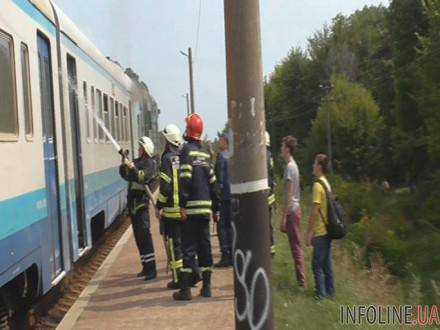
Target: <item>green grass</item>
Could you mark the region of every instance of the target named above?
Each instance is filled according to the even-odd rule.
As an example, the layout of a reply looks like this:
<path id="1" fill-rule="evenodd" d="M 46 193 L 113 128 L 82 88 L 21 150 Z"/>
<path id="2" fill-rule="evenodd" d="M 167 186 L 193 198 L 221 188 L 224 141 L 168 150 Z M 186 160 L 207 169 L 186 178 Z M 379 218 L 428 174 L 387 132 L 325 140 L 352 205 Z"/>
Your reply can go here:
<path id="1" fill-rule="evenodd" d="M 273 265 L 273 280 L 275 320 L 277 329 L 338 329 L 342 327 L 339 321 L 340 305 L 371 304 L 380 305 L 396 305 L 408 303 L 408 294 L 403 293 L 402 285 L 396 277 L 391 276 L 380 258 L 374 261 L 370 269 L 366 269 L 361 261 L 362 251 L 354 244 L 348 240 L 333 243 L 333 266 L 335 275 L 336 295 L 334 300 L 315 301 L 313 297 L 314 284 L 311 266 L 311 248 L 303 246 L 305 254 L 307 289 L 302 291 L 298 286 L 296 280 L 293 261 L 286 235 L 279 232 L 280 213 L 276 212 L 274 219 L 274 225 L 276 233 L 276 254 Z M 309 212 L 310 191 L 302 197 L 303 205 L 302 232 L 304 238 Z M 368 329 L 368 326 L 343 326 L 344 329 Z M 403 327 L 394 327 L 398 329 Z"/>

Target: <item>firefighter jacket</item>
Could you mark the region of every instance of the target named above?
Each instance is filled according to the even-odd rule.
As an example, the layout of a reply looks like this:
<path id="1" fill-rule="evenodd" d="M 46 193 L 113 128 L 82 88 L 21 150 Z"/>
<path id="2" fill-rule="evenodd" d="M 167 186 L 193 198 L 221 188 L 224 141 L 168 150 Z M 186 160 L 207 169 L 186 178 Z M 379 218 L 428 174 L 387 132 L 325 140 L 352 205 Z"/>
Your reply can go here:
<path id="1" fill-rule="evenodd" d="M 142 157 L 143 158 L 138 158 L 133 161 L 135 167 L 129 168 L 126 164 L 122 164 L 119 169 L 119 173 L 124 180 L 128 181 L 128 192 L 127 201 L 128 207 L 131 213 L 134 214 L 140 210 L 148 206 L 149 198 L 146 189 L 146 185 L 149 185 L 150 190 L 154 188 L 157 180 L 157 165 L 155 159 Z"/>
<path id="2" fill-rule="evenodd" d="M 267 150 L 267 158 L 268 178 L 269 193 L 268 200 L 268 205 L 271 206 L 275 203 L 276 200 L 275 195 L 275 188 L 274 167 L 274 163 L 271 152 L 268 147 Z"/>
<path id="3" fill-rule="evenodd" d="M 200 143 L 193 141 L 189 141 L 183 146 L 180 157 L 181 164 L 180 171 L 180 206 L 185 209 L 189 216 L 194 215 L 205 216 L 209 217 L 214 212 L 218 212 L 220 207 L 219 191 L 214 171 L 211 165 L 210 154 L 204 149 Z"/>
<path id="4" fill-rule="evenodd" d="M 157 208 L 163 211 L 162 215 L 166 218 L 179 220 L 181 219 L 179 197 L 179 182 L 180 156 L 177 148 L 174 149 L 170 148 L 163 153 L 161 161 L 161 165 L 159 173 L 160 179 L 159 198 L 158 196 Z"/>

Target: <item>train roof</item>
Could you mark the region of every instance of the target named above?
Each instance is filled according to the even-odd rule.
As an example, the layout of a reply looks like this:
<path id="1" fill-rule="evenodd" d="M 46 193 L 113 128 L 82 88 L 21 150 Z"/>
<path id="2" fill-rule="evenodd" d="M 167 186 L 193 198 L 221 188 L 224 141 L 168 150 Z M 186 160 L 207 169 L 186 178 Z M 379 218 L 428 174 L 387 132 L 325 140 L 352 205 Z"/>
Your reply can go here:
<path id="1" fill-rule="evenodd" d="M 51 0 L 29 0 L 32 4 L 46 16 L 55 25 L 55 19 L 51 5 L 53 5 L 58 16 L 61 31 L 67 36 L 92 59 L 109 73 L 112 77 L 129 91 L 132 91 L 133 82 L 129 76 L 125 74 L 124 70 L 118 65 L 104 56 L 101 52 L 79 29 L 61 9 Z"/>

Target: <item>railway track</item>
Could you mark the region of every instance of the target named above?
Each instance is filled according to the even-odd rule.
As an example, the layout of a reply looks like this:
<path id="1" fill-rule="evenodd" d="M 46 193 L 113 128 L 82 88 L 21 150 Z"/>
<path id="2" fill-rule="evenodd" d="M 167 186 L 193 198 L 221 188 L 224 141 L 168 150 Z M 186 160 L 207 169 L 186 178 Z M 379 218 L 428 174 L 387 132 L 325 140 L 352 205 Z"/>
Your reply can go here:
<path id="1" fill-rule="evenodd" d="M 55 329 L 69 309 L 75 302 L 83 290 L 88 284 L 107 256 L 112 250 L 121 237 L 131 224 L 129 218 L 121 215 L 103 235 L 89 252 L 76 263 L 74 268 L 60 283 L 28 310 L 17 314 L 12 321 L 11 329 L 27 329 L 32 330 Z M 0 313 L 0 324 L 2 321 L 2 317 Z"/>

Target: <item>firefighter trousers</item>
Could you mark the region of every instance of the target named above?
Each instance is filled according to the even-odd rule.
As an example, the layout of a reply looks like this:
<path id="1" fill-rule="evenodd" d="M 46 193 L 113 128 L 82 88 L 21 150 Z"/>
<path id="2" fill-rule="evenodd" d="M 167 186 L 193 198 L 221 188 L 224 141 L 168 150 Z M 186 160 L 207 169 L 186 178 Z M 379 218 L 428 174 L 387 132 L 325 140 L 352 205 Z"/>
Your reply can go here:
<path id="1" fill-rule="evenodd" d="M 178 274 L 183 265 L 182 254 L 182 224 L 181 220 L 177 220 L 164 218 L 162 220 L 164 224 L 164 233 L 166 237 L 167 241 L 167 248 L 169 252 L 169 262 L 170 268 L 172 272 L 174 282 L 178 283 Z"/>
<path id="2" fill-rule="evenodd" d="M 182 272 L 196 273 L 211 272 L 213 260 L 212 257 L 210 237 L 209 217 L 205 216 L 189 216 L 187 220 L 182 225 L 182 238 L 183 260 L 183 265 Z"/>
<path id="3" fill-rule="evenodd" d="M 151 273 L 156 272 L 156 266 L 154 250 L 153 242 L 150 230 L 150 224 L 149 213 L 148 208 L 144 208 L 139 210 L 135 213 L 131 214 L 131 218 L 134 235 L 136 244 L 139 251 L 141 261 L 142 265 L 147 273 Z"/>

